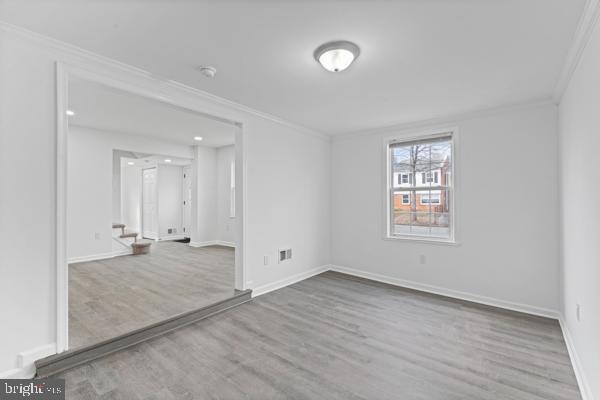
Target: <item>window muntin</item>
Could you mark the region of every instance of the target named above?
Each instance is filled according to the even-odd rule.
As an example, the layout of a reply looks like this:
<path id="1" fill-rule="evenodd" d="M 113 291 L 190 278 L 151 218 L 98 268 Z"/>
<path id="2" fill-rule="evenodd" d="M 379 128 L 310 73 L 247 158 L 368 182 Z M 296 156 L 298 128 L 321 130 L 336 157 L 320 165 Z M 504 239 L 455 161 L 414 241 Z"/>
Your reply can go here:
<path id="1" fill-rule="evenodd" d="M 389 175 L 398 178 L 389 185 L 390 206 L 388 211 L 389 219 L 388 237 L 396 237 L 429 238 L 436 240 L 453 241 L 453 188 L 452 184 L 453 166 L 453 146 L 452 133 L 438 135 L 404 141 L 400 140 L 394 140 L 388 144 Z M 408 178 L 408 183 L 404 181 L 403 175 L 417 179 Z"/>

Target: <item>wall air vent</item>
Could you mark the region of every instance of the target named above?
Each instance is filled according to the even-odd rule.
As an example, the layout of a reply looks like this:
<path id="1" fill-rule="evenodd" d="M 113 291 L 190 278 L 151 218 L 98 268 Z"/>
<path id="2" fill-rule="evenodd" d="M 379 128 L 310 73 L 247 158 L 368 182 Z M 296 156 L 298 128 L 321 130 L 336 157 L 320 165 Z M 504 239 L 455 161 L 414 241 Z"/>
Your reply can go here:
<path id="1" fill-rule="evenodd" d="M 292 249 L 290 248 L 288 249 L 280 249 L 279 252 L 279 261 L 280 263 L 284 261 L 288 260 L 292 258 Z"/>

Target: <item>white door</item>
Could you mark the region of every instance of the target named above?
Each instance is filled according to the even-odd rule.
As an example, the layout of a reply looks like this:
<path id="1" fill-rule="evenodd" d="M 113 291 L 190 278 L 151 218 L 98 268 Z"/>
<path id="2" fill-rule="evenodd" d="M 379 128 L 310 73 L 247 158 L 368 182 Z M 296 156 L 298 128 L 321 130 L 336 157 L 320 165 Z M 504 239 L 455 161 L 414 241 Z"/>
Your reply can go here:
<path id="1" fill-rule="evenodd" d="M 142 236 L 151 239 L 158 239 L 158 222 L 157 187 L 157 168 L 150 168 L 148 169 L 143 169 L 142 184 L 142 230 L 143 228 Z"/>
<path id="2" fill-rule="evenodd" d="M 183 168 L 183 186 L 182 184 L 183 192 L 183 232 L 185 237 L 190 237 L 191 223 L 191 212 L 192 190 L 191 167 L 188 166 Z"/>

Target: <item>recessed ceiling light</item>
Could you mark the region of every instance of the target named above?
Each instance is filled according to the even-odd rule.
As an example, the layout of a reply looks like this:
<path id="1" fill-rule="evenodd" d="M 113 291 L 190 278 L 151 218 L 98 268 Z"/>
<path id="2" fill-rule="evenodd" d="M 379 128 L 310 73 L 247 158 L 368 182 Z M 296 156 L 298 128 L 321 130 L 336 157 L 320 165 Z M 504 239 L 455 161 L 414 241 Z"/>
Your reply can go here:
<path id="1" fill-rule="evenodd" d="M 131 161 L 127 162 L 128 165 L 134 165 L 135 163 Z"/>
<path id="2" fill-rule="evenodd" d="M 164 162 L 169 163 L 173 162 L 172 161 L 171 159 L 165 159 Z"/>
<path id="3" fill-rule="evenodd" d="M 198 141 L 202 141 L 203 139 L 204 138 L 200 136 L 196 136 L 195 135 L 194 140 Z"/>
<path id="4" fill-rule="evenodd" d="M 71 110 L 66 110 L 66 115 L 69 116 L 74 116 L 75 114 L 75 112 Z"/>
<path id="5" fill-rule="evenodd" d="M 215 76 L 217 71 L 215 67 L 209 66 L 201 66 L 197 68 L 205 77 L 212 78 Z"/>
<path id="6" fill-rule="evenodd" d="M 360 51 L 359 47 L 354 43 L 346 41 L 335 41 L 333 42 L 329 42 L 322 45 L 317 48 L 314 53 L 314 58 L 327 70 L 333 72 L 340 72 L 348 68 L 359 55 Z"/>

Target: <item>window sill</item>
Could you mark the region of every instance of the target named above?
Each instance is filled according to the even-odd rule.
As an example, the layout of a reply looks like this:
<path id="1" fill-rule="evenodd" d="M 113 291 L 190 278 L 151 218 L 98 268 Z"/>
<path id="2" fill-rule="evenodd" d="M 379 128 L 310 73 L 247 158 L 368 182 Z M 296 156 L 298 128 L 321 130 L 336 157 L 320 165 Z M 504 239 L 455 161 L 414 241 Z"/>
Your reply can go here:
<path id="1" fill-rule="evenodd" d="M 429 244 L 447 246 L 460 246 L 461 244 L 455 240 L 451 239 L 442 239 L 432 238 L 417 236 L 391 236 L 387 235 L 383 237 L 383 240 L 390 241 L 399 241 L 416 243 L 423 244 Z"/>

